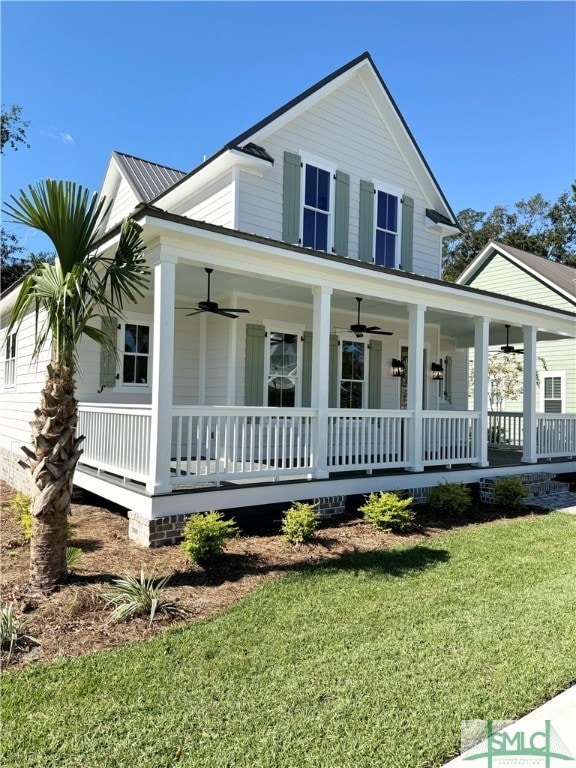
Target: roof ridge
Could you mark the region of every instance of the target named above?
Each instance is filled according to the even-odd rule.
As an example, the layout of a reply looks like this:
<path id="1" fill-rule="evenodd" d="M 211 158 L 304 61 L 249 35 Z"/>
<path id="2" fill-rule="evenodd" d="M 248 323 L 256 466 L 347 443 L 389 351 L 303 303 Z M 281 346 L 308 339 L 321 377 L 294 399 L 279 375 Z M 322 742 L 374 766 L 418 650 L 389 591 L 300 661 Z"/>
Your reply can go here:
<path id="1" fill-rule="evenodd" d="M 112 154 L 128 158 L 151 165 L 155 165 L 180 174 L 186 175 L 187 171 L 183 171 L 164 164 L 142 158 L 129 153 L 122 152 L 117 150 L 113 150 Z"/>

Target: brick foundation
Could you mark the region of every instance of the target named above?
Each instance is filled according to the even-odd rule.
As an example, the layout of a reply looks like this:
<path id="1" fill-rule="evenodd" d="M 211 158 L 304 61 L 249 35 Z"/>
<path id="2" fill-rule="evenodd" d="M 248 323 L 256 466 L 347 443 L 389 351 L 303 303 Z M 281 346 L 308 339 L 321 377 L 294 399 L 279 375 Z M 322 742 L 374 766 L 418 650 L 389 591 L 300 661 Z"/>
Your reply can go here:
<path id="1" fill-rule="evenodd" d="M 326 520 L 345 513 L 345 504 L 346 496 L 341 495 L 313 499 L 311 503 L 316 505 L 316 510 L 321 520 Z"/>
<path id="2" fill-rule="evenodd" d="M 189 515 L 182 514 L 150 519 L 144 517 L 133 511 L 128 511 L 129 525 L 129 539 L 136 542 L 142 546 L 152 548 L 162 546 L 175 544 L 179 542 L 182 536 L 182 530 Z"/>

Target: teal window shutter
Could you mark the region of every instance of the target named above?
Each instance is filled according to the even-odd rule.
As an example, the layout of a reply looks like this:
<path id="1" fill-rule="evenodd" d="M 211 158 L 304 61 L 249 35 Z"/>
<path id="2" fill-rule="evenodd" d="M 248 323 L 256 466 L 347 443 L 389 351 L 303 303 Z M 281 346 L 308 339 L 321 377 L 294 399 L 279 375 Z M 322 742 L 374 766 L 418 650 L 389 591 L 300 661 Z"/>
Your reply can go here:
<path id="1" fill-rule="evenodd" d="M 359 216 L 359 235 L 358 256 L 359 260 L 370 263 L 374 262 L 374 199 L 375 189 L 373 184 L 368 181 L 360 180 L 360 187 Z"/>
<path id="2" fill-rule="evenodd" d="M 414 202 L 413 198 L 404 195 L 402 199 L 402 225 L 401 240 L 400 265 L 403 270 L 409 272 L 413 272 L 413 236 L 414 214 Z"/>
<path id="3" fill-rule="evenodd" d="M 117 362 L 117 340 L 118 318 L 113 317 L 103 317 L 101 323 L 101 328 L 108 340 L 107 343 L 102 344 L 100 350 L 100 386 L 110 388 L 114 388 L 116 384 Z"/>
<path id="4" fill-rule="evenodd" d="M 247 324 L 246 329 L 245 379 L 245 405 L 250 406 L 264 406 L 264 364 L 265 342 L 265 330 L 264 326 L 253 324 Z"/>
<path id="5" fill-rule="evenodd" d="M 381 406 L 381 391 L 382 369 L 382 342 L 379 340 L 371 340 L 369 344 L 368 402 L 369 409 L 379 409 Z"/>
<path id="6" fill-rule="evenodd" d="M 329 344 L 329 402 L 328 404 L 330 408 L 337 408 L 339 403 L 339 387 L 340 383 L 339 370 L 339 341 L 337 335 L 331 333 Z"/>
<path id="7" fill-rule="evenodd" d="M 303 335 L 302 356 L 302 398 L 301 396 L 302 407 L 311 407 L 311 390 L 312 368 L 312 333 L 306 330 Z"/>
<path id="8" fill-rule="evenodd" d="M 446 356 L 444 363 L 444 398 L 447 402 L 452 403 L 453 391 L 453 362 L 451 356 Z"/>
<path id="9" fill-rule="evenodd" d="M 349 224 L 350 194 L 350 176 L 342 171 L 336 171 L 335 178 L 335 205 L 334 228 L 334 252 L 339 255 L 348 256 Z"/>
<path id="10" fill-rule="evenodd" d="M 302 162 L 299 155 L 289 152 L 285 152 L 284 157 L 283 180 L 283 219 L 282 238 L 284 242 L 298 244 L 300 236 L 300 190 L 301 170 Z"/>

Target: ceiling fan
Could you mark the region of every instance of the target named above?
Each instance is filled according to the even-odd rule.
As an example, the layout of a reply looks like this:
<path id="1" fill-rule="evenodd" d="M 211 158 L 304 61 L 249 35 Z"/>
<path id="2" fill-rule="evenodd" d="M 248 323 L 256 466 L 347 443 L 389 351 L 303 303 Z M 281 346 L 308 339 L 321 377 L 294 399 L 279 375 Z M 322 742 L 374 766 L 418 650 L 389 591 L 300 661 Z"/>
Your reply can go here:
<path id="1" fill-rule="evenodd" d="M 513 346 L 509 344 L 509 333 L 510 325 L 505 323 L 506 333 L 506 344 L 500 347 L 501 352 L 508 354 L 512 353 L 519 354 L 523 354 L 524 352 L 523 350 L 517 349 Z"/>
<path id="2" fill-rule="evenodd" d="M 236 319 L 240 313 L 249 313 L 249 309 L 235 308 L 221 308 L 217 302 L 211 301 L 210 294 L 211 275 L 214 270 L 211 268 L 204 268 L 208 276 L 207 295 L 206 300 L 199 301 L 196 308 L 182 307 L 177 308 L 185 310 L 190 309 L 195 309 L 195 311 L 188 314 L 187 316 L 194 316 L 203 312 L 207 312 L 234 319 Z"/>
<path id="3" fill-rule="evenodd" d="M 361 297 L 355 297 L 358 304 L 357 310 L 358 314 L 357 319 L 357 323 L 350 326 L 350 331 L 354 333 L 357 338 L 362 338 L 364 333 L 367 333 L 381 335 L 393 335 L 393 333 L 381 330 L 378 326 L 366 326 L 360 322 L 360 311 L 362 299 Z"/>

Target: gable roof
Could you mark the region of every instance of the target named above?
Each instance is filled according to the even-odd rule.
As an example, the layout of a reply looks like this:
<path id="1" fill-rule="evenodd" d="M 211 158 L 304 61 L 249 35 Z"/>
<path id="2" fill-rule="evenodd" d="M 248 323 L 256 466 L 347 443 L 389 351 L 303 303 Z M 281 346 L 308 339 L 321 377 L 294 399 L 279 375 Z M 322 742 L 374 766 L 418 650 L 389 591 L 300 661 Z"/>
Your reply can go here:
<path id="1" fill-rule="evenodd" d="M 461 274 L 455 282 L 461 285 L 469 285 L 488 262 L 492 259 L 495 254 L 499 254 L 524 270 L 542 283 L 560 293 L 576 306 L 576 269 L 574 268 L 522 250 L 517 248 L 493 241 L 491 241 L 478 255 Z"/>
<path id="2" fill-rule="evenodd" d="M 368 52 L 364 52 L 292 99 L 282 106 L 234 138 L 218 151 L 175 183 L 171 188 L 166 190 L 149 202 L 157 204 L 167 191 L 171 191 L 212 164 L 225 153 L 245 151 L 247 147 L 257 146 L 262 139 L 274 130 L 282 123 L 291 119 L 316 99 L 322 98 L 326 93 L 357 73 L 361 74 L 364 83 L 383 120 L 385 116 L 393 137 L 409 161 L 420 174 L 428 191 L 428 196 L 435 208 L 441 206 L 446 223 L 459 228 L 456 217 L 402 115 Z"/>
<path id="3" fill-rule="evenodd" d="M 115 151 L 111 154 L 120 167 L 126 178 L 140 202 L 149 202 L 172 186 L 185 176 L 185 172 L 174 169 L 124 153 Z"/>

